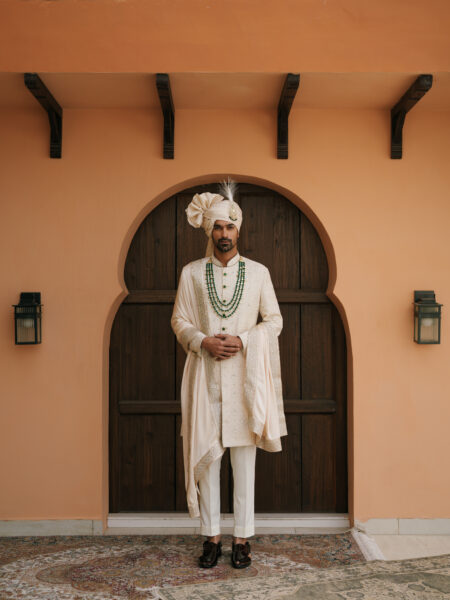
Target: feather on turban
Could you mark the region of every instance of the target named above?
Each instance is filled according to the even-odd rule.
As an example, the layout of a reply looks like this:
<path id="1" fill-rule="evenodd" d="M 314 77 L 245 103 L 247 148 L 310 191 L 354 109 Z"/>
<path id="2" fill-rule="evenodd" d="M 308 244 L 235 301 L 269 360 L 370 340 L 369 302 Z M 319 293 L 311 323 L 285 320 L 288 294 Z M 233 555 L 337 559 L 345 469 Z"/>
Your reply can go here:
<path id="1" fill-rule="evenodd" d="M 223 195 L 207 192 L 199 194 L 195 194 L 192 200 L 186 209 L 187 219 L 190 225 L 196 228 L 202 227 L 209 238 L 205 256 L 209 256 L 213 254 L 212 230 L 216 220 L 221 220 L 229 222 L 235 225 L 239 232 L 242 222 L 242 211 L 238 204 L 232 199 L 225 199 Z"/>

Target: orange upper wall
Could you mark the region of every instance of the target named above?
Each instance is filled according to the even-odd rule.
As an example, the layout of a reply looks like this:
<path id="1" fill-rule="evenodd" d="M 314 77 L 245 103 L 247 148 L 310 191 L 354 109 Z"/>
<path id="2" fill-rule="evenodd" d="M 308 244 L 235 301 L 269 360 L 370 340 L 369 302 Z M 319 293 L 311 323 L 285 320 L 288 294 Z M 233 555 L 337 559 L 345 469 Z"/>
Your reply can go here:
<path id="1" fill-rule="evenodd" d="M 193 71 L 256 71 L 260 72 L 355 71 L 420 72 L 449 70 L 450 62 L 449 40 L 450 20 L 450 2 L 444 0 L 293 0 L 1 0 L 0 5 L 0 71 L 124 72 Z"/>

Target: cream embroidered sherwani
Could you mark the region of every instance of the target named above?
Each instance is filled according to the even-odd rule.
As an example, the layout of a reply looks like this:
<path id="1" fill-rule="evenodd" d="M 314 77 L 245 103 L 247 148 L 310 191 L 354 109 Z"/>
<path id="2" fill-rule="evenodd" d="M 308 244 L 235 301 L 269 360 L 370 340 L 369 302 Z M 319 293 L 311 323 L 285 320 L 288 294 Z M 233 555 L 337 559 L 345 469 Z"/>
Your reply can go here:
<path id="1" fill-rule="evenodd" d="M 187 353 L 181 390 L 182 426 L 186 489 L 190 516 L 199 516 L 197 482 L 205 468 L 224 453 L 224 447 L 254 445 L 270 451 L 281 451 L 280 437 L 287 434 L 282 400 L 278 340 L 282 327 L 282 318 L 268 269 L 260 263 L 241 257 L 238 252 L 224 267 L 214 255 L 191 262 L 182 269 L 171 324 L 179 342 Z M 245 285 L 239 306 L 231 317 L 224 318 L 216 314 L 209 300 L 206 284 L 206 262 L 212 261 L 216 288 L 219 296 L 224 302 L 232 299 L 237 278 L 240 258 L 245 262 Z M 228 359 L 217 360 L 201 347 L 202 338 L 222 333 L 240 337 L 244 348 Z M 257 325 L 258 313 L 263 321 Z"/>

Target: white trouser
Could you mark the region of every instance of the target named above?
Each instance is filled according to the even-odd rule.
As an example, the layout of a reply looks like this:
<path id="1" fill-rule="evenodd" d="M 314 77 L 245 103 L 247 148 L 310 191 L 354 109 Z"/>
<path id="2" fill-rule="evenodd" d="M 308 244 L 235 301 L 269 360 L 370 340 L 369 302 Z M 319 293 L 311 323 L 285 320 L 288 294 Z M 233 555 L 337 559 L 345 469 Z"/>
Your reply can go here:
<path id="1" fill-rule="evenodd" d="M 254 535 L 254 490 L 256 446 L 239 446 L 230 448 L 230 456 L 233 473 L 234 493 L 233 497 L 234 511 L 234 537 L 246 538 Z M 207 467 L 198 483 L 200 492 L 201 535 L 214 536 L 220 534 L 220 473 L 221 457 Z"/>

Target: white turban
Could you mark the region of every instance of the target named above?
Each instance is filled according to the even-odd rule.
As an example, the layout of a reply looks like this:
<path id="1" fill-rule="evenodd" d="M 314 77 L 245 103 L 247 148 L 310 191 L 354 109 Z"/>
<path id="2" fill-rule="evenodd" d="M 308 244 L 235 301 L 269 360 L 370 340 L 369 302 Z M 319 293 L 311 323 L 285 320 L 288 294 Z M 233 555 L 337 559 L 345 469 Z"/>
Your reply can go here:
<path id="1" fill-rule="evenodd" d="M 206 192 L 199 194 L 195 194 L 192 200 L 186 210 L 187 217 L 189 224 L 196 228 L 202 227 L 209 238 L 205 256 L 213 255 L 212 231 L 216 220 L 221 220 L 229 222 L 235 225 L 239 232 L 242 222 L 242 211 L 238 204 L 232 200 L 226 200 L 222 195 Z"/>

